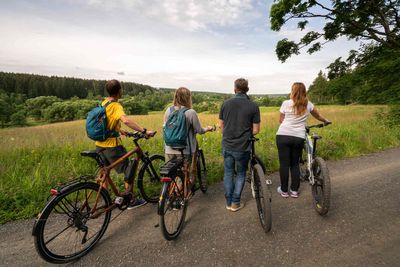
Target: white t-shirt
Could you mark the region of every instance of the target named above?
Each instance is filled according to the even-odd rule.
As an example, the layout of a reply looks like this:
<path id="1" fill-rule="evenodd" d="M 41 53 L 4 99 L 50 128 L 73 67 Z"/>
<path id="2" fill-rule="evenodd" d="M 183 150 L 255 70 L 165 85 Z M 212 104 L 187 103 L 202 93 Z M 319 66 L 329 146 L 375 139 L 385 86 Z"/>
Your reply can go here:
<path id="1" fill-rule="evenodd" d="M 277 132 L 277 135 L 293 136 L 305 139 L 305 129 L 306 123 L 311 111 L 314 109 L 314 105 L 309 101 L 308 102 L 307 109 L 304 115 L 299 116 L 294 113 L 293 102 L 292 100 L 286 100 L 281 104 L 280 112 L 285 115 L 284 119 L 279 128 Z"/>

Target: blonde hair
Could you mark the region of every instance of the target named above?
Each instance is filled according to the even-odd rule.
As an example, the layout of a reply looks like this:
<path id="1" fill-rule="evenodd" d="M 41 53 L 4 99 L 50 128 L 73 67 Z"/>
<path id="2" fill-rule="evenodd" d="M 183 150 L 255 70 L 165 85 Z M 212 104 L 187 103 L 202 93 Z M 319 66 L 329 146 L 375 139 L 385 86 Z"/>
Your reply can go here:
<path id="1" fill-rule="evenodd" d="M 307 94 L 306 92 L 306 88 L 304 84 L 300 82 L 295 82 L 292 86 L 291 94 L 290 97 L 294 103 L 293 106 L 295 114 L 300 116 L 305 114 L 307 108 L 308 102 Z"/>
<path id="2" fill-rule="evenodd" d="M 174 98 L 174 103 L 173 101 L 174 106 L 184 106 L 188 108 L 192 108 L 192 100 L 191 91 L 188 89 L 184 87 L 180 87 L 175 91 Z"/>

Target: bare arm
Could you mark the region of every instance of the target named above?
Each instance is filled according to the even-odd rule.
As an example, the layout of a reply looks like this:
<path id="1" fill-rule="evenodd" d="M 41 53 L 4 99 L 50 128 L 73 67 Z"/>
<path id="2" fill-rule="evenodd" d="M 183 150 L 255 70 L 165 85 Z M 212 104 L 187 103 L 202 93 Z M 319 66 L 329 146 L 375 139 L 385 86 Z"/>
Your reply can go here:
<path id="1" fill-rule="evenodd" d="M 282 123 L 285 117 L 285 114 L 284 113 L 280 113 L 279 122 Z"/>
<path id="2" fill-rule="evenodd" d="M 257 135 L 259 133 L 260 129 L 260 123 L 254 124 L 253 122 L 252 133 L 253 135 Z"/>
<path id="3" fill-rule="evenodd" d="M 313 117 L 322 122 L 326 123 L 330 122 L 330 121 L 323 117 L 315 107 L 311 112 L 310 112 Z"/>
<path id="4" fill-rule="evenodd" d="M 143 128 L 137 124 L 137 123 L 130 119 L 125 115 L 122 115 L 120 119 L 122 123 L 123 123 L 128 127 L 134 130 L 139 132 L 143 132 L 144 130 L 144 128 Z M 154 133 L 151 131 L 147 130 L 146 133 L 146 135 L 150 135 L 150 136 Z"/>

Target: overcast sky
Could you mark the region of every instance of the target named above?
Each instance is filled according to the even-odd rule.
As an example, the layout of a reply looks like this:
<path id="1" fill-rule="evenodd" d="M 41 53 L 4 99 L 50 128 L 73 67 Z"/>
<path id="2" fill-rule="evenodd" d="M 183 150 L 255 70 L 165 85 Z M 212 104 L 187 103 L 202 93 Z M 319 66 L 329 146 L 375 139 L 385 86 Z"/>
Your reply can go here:
<path id="1" fill-rule="evenodd" d="M 326 66 L 339 56 L 345 57 L 350 49 L 358 46 L 346 40 L 340 40 L 327 46 L 321 51 L 311 56 L 306 53 L 291 58 L 283 64 L 278 61 L 274 52 L 277 41 L 285 37 L 291 39 L 300 37 L 301 33 L 292 26 L 284 27 L 280 33 L 269 31 L 268 16 L 272 1 L 230 0 L 45 0 L 29 1 L 15 0 L 11 1 L 0 0 L 0 71 L 18 72 L 86 78 L 105 79 L 115 78 L 120 80 L 137 82 L 159 87 L 175 88 L 183 85 L 193 90 L 224 92 L 232 92 L 233 80 L 239 77 L 248 78 L 251 92 L 260 94 L 289 92 L 291 84 L 295 81 L 303 81 L 308 86 L 316 76 L 319 70 L 324 70 Z"/>

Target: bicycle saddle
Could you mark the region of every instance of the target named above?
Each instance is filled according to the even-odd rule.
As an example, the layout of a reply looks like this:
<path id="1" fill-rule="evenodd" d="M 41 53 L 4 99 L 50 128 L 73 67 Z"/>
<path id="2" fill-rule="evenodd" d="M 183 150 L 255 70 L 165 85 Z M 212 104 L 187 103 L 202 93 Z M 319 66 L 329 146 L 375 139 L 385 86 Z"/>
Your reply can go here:
<path id="1" fill-rule="evenodd" d="M 160 174 L 161 176 L 170 177 L 175 177 L 178 171 L 181 167 L 182 163 L 182 159 L 174 159 L 165 163 L 160 169 Z"/>
<path id="2" fill-rule="evenodd" d="M 81 156 L 94 158 L 95 160 L 99 155 L 99 153 L 95 150 L 90 150 L 88 151 L 82 151 L 80 154 Z"/>

